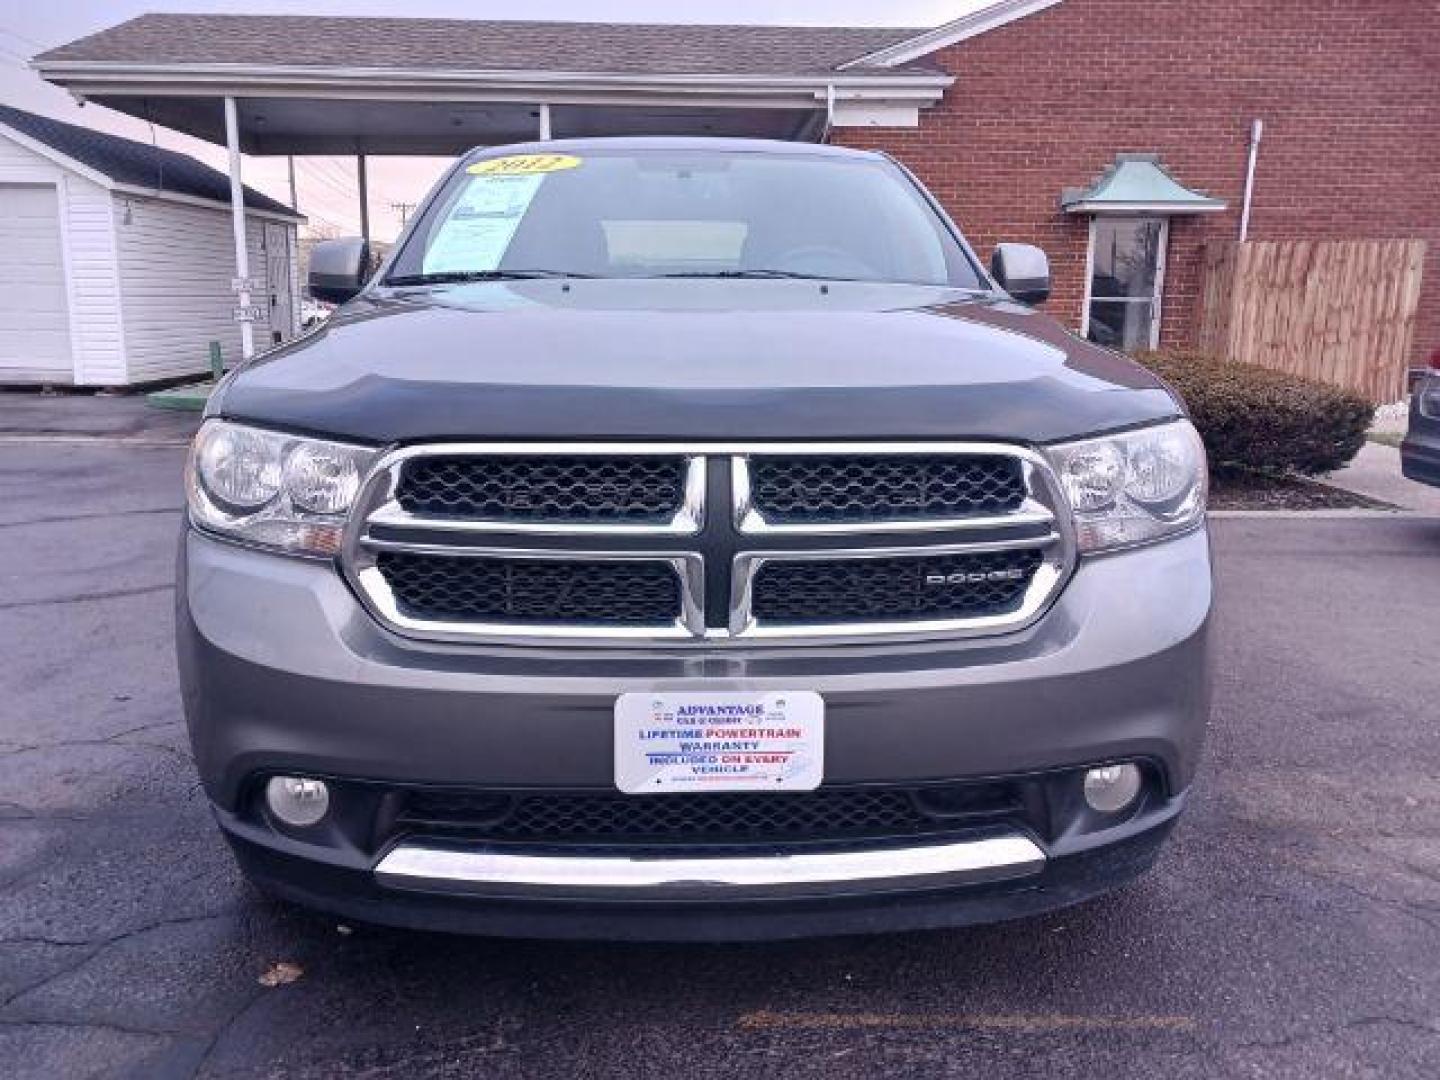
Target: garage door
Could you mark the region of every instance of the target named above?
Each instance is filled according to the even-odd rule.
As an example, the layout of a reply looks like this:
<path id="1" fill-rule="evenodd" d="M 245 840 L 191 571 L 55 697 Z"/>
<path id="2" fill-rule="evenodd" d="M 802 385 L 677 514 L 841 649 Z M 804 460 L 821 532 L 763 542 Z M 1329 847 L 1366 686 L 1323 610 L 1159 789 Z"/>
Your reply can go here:
<path id="1" fill-rule="evenodd" d="M 48 185 L 0 184 L 0 382 L 73 382 L 66 292 L 56 189 Z"/>

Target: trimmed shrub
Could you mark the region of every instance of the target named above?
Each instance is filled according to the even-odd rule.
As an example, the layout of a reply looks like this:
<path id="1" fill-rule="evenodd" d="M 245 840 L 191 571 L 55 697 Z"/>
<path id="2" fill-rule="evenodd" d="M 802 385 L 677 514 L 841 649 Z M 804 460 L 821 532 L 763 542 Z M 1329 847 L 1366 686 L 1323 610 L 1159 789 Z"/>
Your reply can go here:
<path id="1" fill-rule="evenodd" d="M 1230 363 L 1192 352 L 1146 352 L 1134 358 L 1165 381 L 1182 396 L 1207 448 L 1212 471 L 1249 470 L 1319 475 L 1346 465 L 1363 446 L 1375 407 L 1357 394 L 1322 382 L 1246 364 Z"/>

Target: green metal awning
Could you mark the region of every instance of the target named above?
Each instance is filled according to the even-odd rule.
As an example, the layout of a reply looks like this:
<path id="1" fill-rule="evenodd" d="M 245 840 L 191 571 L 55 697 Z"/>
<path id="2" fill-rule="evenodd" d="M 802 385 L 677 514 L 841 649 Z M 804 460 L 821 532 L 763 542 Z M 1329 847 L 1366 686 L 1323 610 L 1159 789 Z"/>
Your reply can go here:
<path id="1" fill-rule="evenodd" d="M 1146 154 L 1122 154 L 1090 188 L 1067 188 L 1061 194 L 1061 207 L 1068 214 L 1101 214 L 1112 213 L 1178 215 L 1217 212 L 1225 209 L 1226 203 L 1188 188 L 1174 179 L 1159 162 L 1158 156 Z"/>

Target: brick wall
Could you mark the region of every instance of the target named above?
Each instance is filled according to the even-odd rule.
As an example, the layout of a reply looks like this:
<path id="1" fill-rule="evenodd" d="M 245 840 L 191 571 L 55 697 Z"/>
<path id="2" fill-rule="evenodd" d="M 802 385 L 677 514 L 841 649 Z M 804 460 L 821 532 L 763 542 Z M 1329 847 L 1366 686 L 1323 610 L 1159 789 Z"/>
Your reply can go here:
<path id="1" fill-rule="evenodd" d="M 923 112 L 919 129 L 836 129 L 832 142 L 887 150 L 905 162 L 935 191 L 985 259 L 1000 239 L 1038 243 L 1050 255 L 1056 290 L 1048 310 L 1078 329 L 1082 306 L 1087 221 L 1058 212 L 1059 191 L 1065 186 L 1088 186 L 1119 152 L 1156 152 L 1178 181 L 1229 203 L 1225 213 L 1172 219 L 1161 336 L 1163 344 L 1192 343 L 1200 250 L 1207 238 L 1237 236 L 1251 120 L 1265 120 L 1251 224 L 1252 239 L 1423 238 L 1430 243 L 1415 346 L 1416 363 L 1440 344 L 1440 0 L 1067 0 L 1054 7 L 933 55 L 957 80 L 939 106 Z"/>

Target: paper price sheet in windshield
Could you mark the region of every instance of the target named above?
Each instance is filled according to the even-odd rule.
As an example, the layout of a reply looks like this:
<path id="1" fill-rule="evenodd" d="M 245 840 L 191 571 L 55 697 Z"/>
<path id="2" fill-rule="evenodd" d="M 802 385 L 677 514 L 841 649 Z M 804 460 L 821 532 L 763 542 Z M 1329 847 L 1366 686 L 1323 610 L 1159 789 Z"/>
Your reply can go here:
<path id="1" fill-rule="evenodd" d="M 570 155 L 529 154 L 490 159 L 468 166 L 466 185 L 425 252 L 422 268 L 424 273 L 483 273 L 497 270 L 524 216 L 548 174 L 580 167 L 582 159 Z"/>
<path id="2" fill-rule="evenodd" d="M 536 192 L 545 179 L 544 175 L 489 175 L 472 179 L 438 230 L 423 258 L 424 273 L 483 272 L 496 270 Z"/>
<path id="3" fill-rule="evenodd" d="M 691 791 L 779 791 L 814 790 L 822 781 L 824 750 L 824 703 L 818 694 L 808 691 L 761 693 L 745 692 L 666 692 L 621 694 L 615 705 L 615 783 L 622 792 L 633 794 Z"/>

